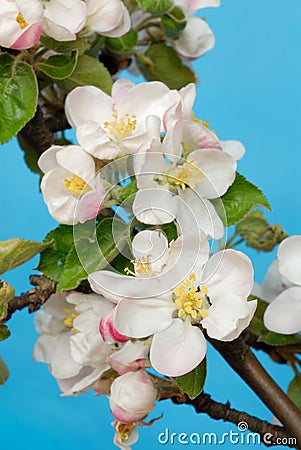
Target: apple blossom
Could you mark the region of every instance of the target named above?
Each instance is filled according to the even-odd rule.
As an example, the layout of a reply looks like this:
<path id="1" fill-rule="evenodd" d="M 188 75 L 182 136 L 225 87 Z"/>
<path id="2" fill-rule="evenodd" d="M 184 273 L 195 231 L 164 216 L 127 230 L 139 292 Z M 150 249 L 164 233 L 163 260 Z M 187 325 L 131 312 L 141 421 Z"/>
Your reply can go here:
<path id="1" fill-rule="evenodd" d="M 145 142 L 146 132 L 146 120 L 148 116 L 153 115 L 162 119 L 165 112 L 171 105 L 179 99 L 178 92 L 170 89 L 161 82 L 147 82 L 137 85 L 126 79 L 119 79 L 113 84 L 112 96 L 93 86 L 78 87 L 69 93 L 66 99 L 65 109 L 67 118 L 72 127 L 76 129 L 77 138 L 79 143 L 85 150 L 96 158 L 110 160 L 122 155 L 135 152 Z"/>
<path id="2" fill-rule="evenodd" d="M 95 164 L 93 158 L 80 147 L 75 145 L 59 146 L 54 145 L 42 154 L 38 162 L 40 168 L 45 174 L 41 183 L 41 188 L 45 202 L 53 218 L 59 222 L 70 225 L 80 222 L 82 223 L 95 217 L 101 209 L 106 192 L 99 175 L 95 175 Z"/>
<path id="3" fill-rule="evenodd" d="M 206 352 L 206 341 L 200 329 L 197 325 L 201 324 L 210 337 L 225 341 L 236 339 L 243 329 L 247 327 L 256 309 L 257 301 L 246 302 L 253 285 L 253 269 L 249 258 L 240 252 L 229 250 L 215 254 L 207 262 L 208 244 L 204 239 L 196 264 L 195 254 L 189 252 L 189 246 L 178 247 L 178 243 L 186 237 L 181 235 L 175 243 L 178 250 L 177 255 L 170 250 L 167 262 L 164 247 L 159 248 L 158 255 L 154 246 L 150 251 L 150 244 L 156 241 L 151 237 L 154 233 L 163 241 L 157 232 L 141 232 L 133 239 L 133 255 L 140 255 L 135 261 L 137 276 L 126 276 L 106 271 L 100 271 L 90 275 L 89 280 L 94 291 L 119 300 L 115 310 L 114 320 L 116 329 L 121 333 L 139 339 L 153 335 L 150 352 L 150 361 L 154 369 L 167 376 L 180 376 L 194 369 L 204 359 Z M 183 269 L 181 282 L 178 269 Z M 190 259 L 190 269 L 186 272 L 188 260 Z M 161 273 L 159 268 L 162 264 Z"/>
<path id="4" fill-rule="evenodd" d="M 87 6 L 88 16 L 86 26 L 91 30 L 102 35 L 112 37 L 120 37 L 129 31 L 131 24 L 130 15 L 124 3 L 120 0 L 85 0 L 86 6 Z"/>
<path id="5" fill-rule="evenodd" d="M 185 27 L 178 39 L 174 40 L 173 44 L 175 49 L 180 56 L 188 60 L 194 60 L 213 48 L 215 41 L 214 34 L 204 19 L 193 16 L 194 12 L 202 8 L 220 6 L 220 0 L 175 0 L 175 5 L 182 7 L 187 14 L 187 22 Z"/>
<path id="6" fill-rule="evenodd" d="M 264 316 L 264 323 L 267 328 L 274 332 L 286 334 L 293 334 L 301 331 L 301 263 L 301 236 L 292 236 L 281 242 L 277 254 L 277 261 L 274 261 L 270 267 L 266 276 L 262 287 L 263 297 L 267 297 L 271 301 L 266 310 Z"/>
<path id="7" fill-rule="evenodd" d="M 76 35 L 85 25 L 87 18 L 87 8 L 85 2 L 80 0 L 42 0 L 44 10 L 43 33 L 58 41 L 71 41 L 76 39 Z"/>
<path id="8" fill-rule="evenodd" d="M 40 0 L 32 0 L 29 9 L 27 0 L 1 0 L 0 23 L 0 45 L 4 47 L 20 50 L 26 49 L 32 47 L 38 43 L 42 29 L 43 11 L 43 7 Z"/>
<path id="9" fill-rule="evenodd" d="M 142 419 L 150 412 L 154 409 L 158 393 L 149 375 L 143 370 L 139 370 L 135 372 L 129 372 L 116 378 L 111 386 L 111 393 L 109 398 L 111 410 L 114 416 L 119 422 L 125 423 L 133 423 Z"/>
<path id="10" fill-rule="evenodd" d="M 138 441 L 139 435 L 137 428 L 134 424 L 125 424 L 117 421 L 113 421 L 112 425 L 115 429 L 116 430 L 114 438 L 114 444 L 119 448 L 122 450 L 131 450 L 131 445 L 135 444 Z"/>

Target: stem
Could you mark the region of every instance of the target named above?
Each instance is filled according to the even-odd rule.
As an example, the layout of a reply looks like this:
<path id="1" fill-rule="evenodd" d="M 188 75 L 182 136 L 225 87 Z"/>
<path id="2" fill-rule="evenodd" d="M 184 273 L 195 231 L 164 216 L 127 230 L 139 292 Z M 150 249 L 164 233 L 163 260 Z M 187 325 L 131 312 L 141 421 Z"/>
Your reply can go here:
<path id="1" fill-rule="evenodd" d="M 297 439 L 298 446 L 301 447 L 301 412 L 297 407 L 280 388 L 266 371 L 252 352 L 245 342 L 242 336 L 230 342 L 223 342 L 209 338 L 208 339 L 214 347 L 223 357 L 235 371 L 251 388 L 271 411 L 279 420 L 290 434 Z"/>
<path id="2" fill-rule="evenodd" d="M 230 403 L 223 404 L 212 400 L 210 395 L 202 393 L 194 399 L 190 399 L 185 393 L 183 396 L 173 396 L 172 401 L 177 404 L 187 404 L 192 405 L 197 413 L 203 413 L 208 414 L 213 420 L 221 420 L 239 425 L 244 425 L 247 430 L 260 434 L 260 440 L 267 446 L 272 446 L 280 443 L 289 447 L 296 448 L 296 439 L 292 438 L 283 427 L 271 424 L 258 418 L 241 411 L 236 410 L 230 407 Z"/>

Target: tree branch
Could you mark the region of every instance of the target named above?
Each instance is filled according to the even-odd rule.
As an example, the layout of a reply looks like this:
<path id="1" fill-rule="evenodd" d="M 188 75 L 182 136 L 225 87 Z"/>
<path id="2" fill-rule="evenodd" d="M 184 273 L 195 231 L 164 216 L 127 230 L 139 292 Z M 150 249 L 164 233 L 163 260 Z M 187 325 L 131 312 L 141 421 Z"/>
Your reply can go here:
<path id="1" fill-rule="evenodd" d="M 301 412 L 296 406 L 280 388 L 266 371 L 252 352 L 244 339 L 243 334 L 232 342 L 223 342 L 209 338 L 208 339 L 214 347 L 223 357 L 235 371 L 249 386 L 280 421 L 288 432 L 294 437 L 296 437 L 298 446 L 301 447 Z"/>
<path id="2" fill-rule="evenodd" d="M 225 404 L 214 401 L 209 394 L 202 393 L 194 399 L 190 399 L 187 395 L 173 397 L 172 401 L 177 404 L 187 404 L 192 405 L 197 413 L 203 413 L 208 414 L 213 420 L 222 420 L 225 422 L 230 422 L 237 425 L 243 423 L 249 431 L 260 434 L 260 439 L 266 446 L 270 446 L 282 444 L 292 448 L 297 448 L 292 438 L 283 427 L 271 424 L 268 422 L 240 411 L 231 408 L 229 401 Z"/>
<path id="3" fill-rule="evenodd" d="M 35 115 L 25 126 L 19 133 L 19 134 L 35 153 L 39 156 L 52 145 L 53 141 L 53 136 L 50 130 L 46 126 L 41 108 L 38 105 Z"/>

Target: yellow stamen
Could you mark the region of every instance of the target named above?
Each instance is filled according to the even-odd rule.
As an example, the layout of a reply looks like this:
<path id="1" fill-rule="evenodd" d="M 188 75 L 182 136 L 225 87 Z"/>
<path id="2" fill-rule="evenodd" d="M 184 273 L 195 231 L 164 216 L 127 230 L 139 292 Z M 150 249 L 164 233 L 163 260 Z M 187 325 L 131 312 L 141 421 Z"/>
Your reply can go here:
<path id="1" fill-rule="evenodd" d="M 22 30 L 26 28 L 28 25 L 28 24 L 24 18 L 21 12 L 19 12 L 15 20 L 16 20 L 16 21 L 19 25 Z"/>
<path id="2" fill-rule="evenodd" d="M 174 173 L 171 179 L 170 184 L 181 187 L 184 191 L 187 186 L 194 189 L 196 183 L 200 183 L 204 177 L 204 175 L 196 164 L 194 164 L 194 159 L 192 158 L 186 162 L 178 167 Z"/>
<path id="3" fill-rule="evenodd" d="M 65 312 L 70 315 L 64 320 L 64 323 L 68 329 L 69 328 L 71 331 L 75 332 L 79 332 L 79 330 L 74 327 L 73 328 L 73 323 L 74 319 L 79 315 L 73 312 L 68 308 L 65 308 L 64 311 Z"/>
<path id="4" fill-rule="evenodd" d="M 90 188 L 87 184 L 86 182 L 76 175 L 75 175 L 70 179 L 65 179 L 65 188 L 70 192 L 77 195 L 80 195 L 90 190 Z"/>
<path id="5" fill-rule="evenodd" d="M 207 298 L 208 290 L 206 286 L 202 286 L 200 287 L 195 285 L 196 277 L 193 272 L 184 282 L 173 291 L 174 295 L 174 301 L 175 305 L 178 309 L 178 317 L 184 319 L 188 316 L 194 322 L 199 321 L 204 318 L 208 315 L 206 310 L 209 306 Z"/>
<path id="6" fill-rule="evenodd" d="M 195 116 L 194 111 L 192 111 L 191 116 L 192 121 L 193 121 L 197 123 L 201 123 L 200 124 L 207 128 L 209 128 L 210 124 L 210 122 L 208 121 L 204 121 L 200 119 L 197 119 Z"/>
<path id="7" fill-rule="evenodd" d="M 103 125 L 109 134 L 112 140 L 118 142 L 124 138 L 131 136 L 132 132 L 136 130 L 137 123 L 136 116 L 127 114 L 125 116 L 118 119 L 118 117 L 116 114 L 112 114 L 113 120 L 111 121 L 106 121 Z"/>
<path id="8" fill-rule="evenodd" d="M 141 259 L 131 260 L 131 263 L 134 264 L 135 268 L 135 275 L 139 276 L 150 277 L 153 275 L 153 269 L 152 269 L 150 260 L 152 256 L 151 254 L 150 254 L 145 257 L 139 258 Z M 131 272 L 127 267 L 125 270 L 127 274 L 131 273 Z"/>
<path id="9" fill-rule="evenodd" d="M 132 431 L 135 427 L 135 424 L 124 424 L 119 422 L 116 427 L 116 430 L 119 435 L 121 439 L 126 440 L 128 439 Z"/>

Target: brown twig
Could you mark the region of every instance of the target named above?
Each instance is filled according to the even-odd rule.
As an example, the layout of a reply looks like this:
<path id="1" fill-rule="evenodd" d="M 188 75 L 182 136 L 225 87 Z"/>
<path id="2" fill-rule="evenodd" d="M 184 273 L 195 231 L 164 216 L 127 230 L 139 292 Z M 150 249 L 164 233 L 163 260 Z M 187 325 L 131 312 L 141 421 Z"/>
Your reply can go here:
<path id="1" fill-rule="evenodd" d="M 47 127 L 45 123 L 42 111 L 38 105 L 35 115 L 25 126 L 19 133 L 22 138 L 38 156 L 39 156 L 52 145 L 53 141 L 53 136 Z"/>
<path id="2" fill-rule="evenodd" d="M 301 412 L 289 398 L 280 388 L 266 371 L 252 352 L 242 336 L 230 342 L 224 342 L 209 338 L 208 339 L 214 347 L 224 358 L 235 371 L 248 385 L 280 421 L 284 426 L 287 431 L 292 437 L 296 437 L 298 446 L 301 447 Z"/>
<path id="3" fill-rule="evenodd" d="M 213 420 L 222 420 L 226 422 L 230 422 L 240 426 L 240 427 L 244 426 L 244 429 L 259 434 L 261 442 L 263 442 L 266 446 L 285 445 L 289 447 L 296 448 L 296 439 L 292 438 L 283 427 L 270 424 L 269 422 L 265 421 L 241 411 L 236 410 L 230 407 L 229 401 L 225 404 L 214 401 L 209 394 L 201 393 L 199 396 L 192 400 L 186 394 L 179 396 L 173 397 L 172 401 L 177 404 L 187 404 L 192 405 L 197 413 L 203 413 L 208 414 Z M 238 428 L 242 432 L 242 428 Z"/>

